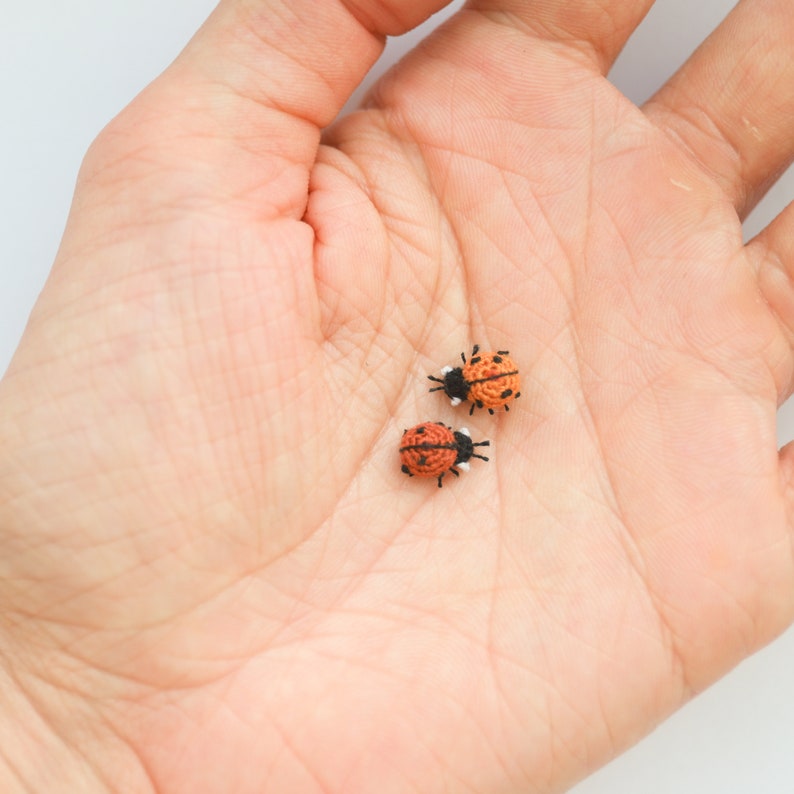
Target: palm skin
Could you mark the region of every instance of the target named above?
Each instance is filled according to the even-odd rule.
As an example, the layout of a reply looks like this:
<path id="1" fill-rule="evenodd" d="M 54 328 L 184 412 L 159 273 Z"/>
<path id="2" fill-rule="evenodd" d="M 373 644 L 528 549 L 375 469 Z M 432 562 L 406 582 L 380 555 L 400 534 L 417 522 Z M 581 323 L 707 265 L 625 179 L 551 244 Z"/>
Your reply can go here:
<path id="1" fill-rule="evenodd" d="M 790 377 L 787 340 L 773 306 L 759 297 L 757 265 L 742 245 L 740 221 L 722 186 L 674 139 L 615 90 L 582 55 L 538 39 L 527 54 L 527 34 L 470 11 L 383 80 L 364 111 L 335 124 L 321 145 L 307 133 L 296 145 L 317 148 L 317 159 L 303 175 L 293 150 L 263 152 L 190 132 L 197 108 L 169 101 L 180 82 L 179 63 L 109 127 L 86 161 L 63 250 L 0 392 L 2 571 L 6 687 L 42 716 L 79 791 L 248 792 L 560 791 L 629 743 L 788 624 L 792 616 L 792 561 L 785 492 L 775 441 L 775 406 Z M 468 416 L 428 390 L 426 378 L 473 345 L 509 349 L 522 368 L 522 395 L 509 414 Z M 403 427 L 437 419 L 491 440 L 490 460 L 442 488 L 401 475 L 396 451 Z M 232 151 L 220 176 L 201 164 Z M 269 117 L 256 107 L 248 119 L 253 131 Z"/>

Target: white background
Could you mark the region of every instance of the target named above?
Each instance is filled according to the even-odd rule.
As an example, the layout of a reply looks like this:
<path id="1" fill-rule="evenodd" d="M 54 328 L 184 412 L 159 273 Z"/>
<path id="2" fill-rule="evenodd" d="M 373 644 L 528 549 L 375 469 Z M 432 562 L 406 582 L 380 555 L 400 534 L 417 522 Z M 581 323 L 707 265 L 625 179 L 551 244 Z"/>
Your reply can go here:
<path id="1" fill-rule="evenodd" d="M 68 2 L 0 0 L 0 271 L 0 373 L 5 368 L 54 257 L 67 215 L 77 169 L 87 146 L 102 126 L 171 61 L 215 4 L 209 0 L 72 0 Z M 575 794 L 769 794 L 794 792 L 794 630 L 789 632 L 706 692 L 629 752 L 574 789 Z M 611 78 L 633 101 L 642 101 L 665 80 L 732 7 L 732 0 L 659 0 L 616 64 Z M 783 177 L 746 223 L 747 237 L 759 230 L 794 196 L 794 171 Z M 391 42 L 376 74 L 428 29 Z M 794 437 L 794 412 L 789 404 L 782 409 L 779 436 L 781 443 Z"/>

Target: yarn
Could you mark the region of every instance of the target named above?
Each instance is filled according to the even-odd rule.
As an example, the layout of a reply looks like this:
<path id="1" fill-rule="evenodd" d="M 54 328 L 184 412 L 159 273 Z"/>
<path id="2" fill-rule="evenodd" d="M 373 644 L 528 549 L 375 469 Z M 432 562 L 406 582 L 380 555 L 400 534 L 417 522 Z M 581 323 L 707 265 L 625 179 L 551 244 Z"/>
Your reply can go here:
<path id="1" fill-rule="evenodd" d="M 487 462 L 489 458 L 476 452 L 475 448 L 491 445 L 489 441 L 473 442 L 466 428 L 455 431 L 441 423 L 436 423 L 423 423 L 404 431 L 400 448 L 401 468 L 404 473 L 410 476 L 437 478 L 439 489 L 446 473 L 450 472 L 457 477 L 459 474 L 458 467 L 468 471 L 470 458 L 478 458 Z"/>
<path id="2" fill-rule="evenodd" d="M 458 446 L 452 430 L 441 423 L 423 423 L 404 432 L 400 448 L 400 456 L 404 472 L 416 477 L 438 477 L 454 466 L 458 455 Z"/>
<path id="3" fill-rule="evenodd" d="M 494 409 L 504 406 L 505 411 L 509 410 L 508 402 L 520 396 L 520 379 L 518 368 L 506 350 L 479 354 L 479 345 L 475 345 L 468 363 L 465 354 L 461 354 L 463 367 L 444 367 L 441 372 L 442 377 L 428 376 L 429 380 L 442 385 L 431 387 L 431 392 L 444 390 L 454 407 L 467 399 L 472 403 L 469 413 L 473 413 L 475 407 L 488 409 L 489 413 L 494 414 Z"/>
<path id="4" fill-rule="evenodd" d="M 520 378 L 516 364 L 505 351 L 489 353 L 473 357 L 463 368 L 463 375 L 469 386 L 468 399 L 480 407 L 491 409 L 501 407 L 520 394 Z"/>

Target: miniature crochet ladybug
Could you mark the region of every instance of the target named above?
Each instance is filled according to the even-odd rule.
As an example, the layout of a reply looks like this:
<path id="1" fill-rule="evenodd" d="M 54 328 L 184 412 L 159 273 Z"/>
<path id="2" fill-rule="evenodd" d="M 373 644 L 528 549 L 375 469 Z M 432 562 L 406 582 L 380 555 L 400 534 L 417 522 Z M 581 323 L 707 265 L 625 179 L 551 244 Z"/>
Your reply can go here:
<path id="1" fill-rule="evenodd" d="M 441 370 L 442 378 L 428 376 L 430 380 L 442 384 L 429 390 L 432 392 L 442 390 L 450 397 L 453 406 L 458 406 L 464 399 L 472 402 L 469 414 L 473 414 L 474 408 L 487 408 L 490 414 L 494 414 L 494 410 L 503 406 L 508 412 L 510 400 L 520 397 L 520 378 L 517 366 L 509 355 L 509 351 L 499 351 L 479 354 L 479 345 L 474 345 L 470 359 L 467 363 L 465 354 L 461 353 L 464 366 L 454 368 L 447 366 Z"/>
<path id="2" fill-rule="evenodd" d="M 442 480 L 447 472 L 452 472 L 455 476 L 459 476 L 459 469 L 468 470 L 470 458 L 479 458 L 487 462 L 488 458 L 475 452 L 474 447 L 489 446 L 490 441 L 473 442 L 466 427 L 455 431 L 440 422 L 425 422 L 404 431 L 400 448 L 401 469 L 406 475 L 426 478 L 437 477 L 438 487 L 442 487 Z"/>

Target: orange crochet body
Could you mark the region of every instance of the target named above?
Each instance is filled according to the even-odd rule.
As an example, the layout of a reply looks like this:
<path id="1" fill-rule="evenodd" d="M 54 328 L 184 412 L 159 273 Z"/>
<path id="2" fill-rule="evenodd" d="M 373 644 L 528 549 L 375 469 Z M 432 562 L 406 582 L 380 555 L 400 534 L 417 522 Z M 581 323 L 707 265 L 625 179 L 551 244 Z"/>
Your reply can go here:
<path id="1" fill-rule="evenodd" d="M 517 365 L 505 351 L 500 353 L 486 353 L 475 356 L 463 367 L 463 376 L 469 387 L 468 400 L 480 407 L 495 409 L 504 406 L 520 393 L 520 378 Z"/>
<path id="2" fill-rule="evenodd" d="M 401 440 L 400 455 L 404 471 L 416 477 L 437 477 L 454 466 L 457 456 L 457 445 L 453 432 L 443 424 L 435 423 L 424 423 L 405 431 Z"/>

